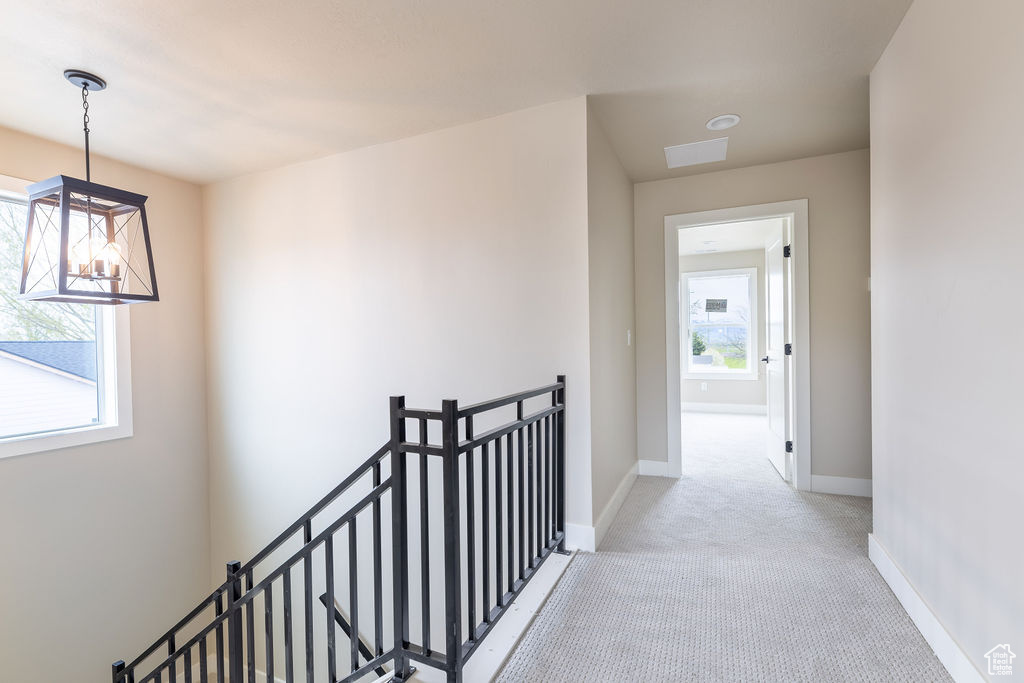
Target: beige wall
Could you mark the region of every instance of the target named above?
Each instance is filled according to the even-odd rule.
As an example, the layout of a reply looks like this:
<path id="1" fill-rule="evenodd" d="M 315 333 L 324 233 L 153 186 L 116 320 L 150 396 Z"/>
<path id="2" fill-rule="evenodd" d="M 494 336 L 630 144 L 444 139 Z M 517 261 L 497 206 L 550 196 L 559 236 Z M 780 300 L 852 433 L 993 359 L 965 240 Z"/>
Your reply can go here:
<path id="1" fill-rule="evenodd" d="M 664 217 L 668 215 L 805 198 L 809 199 L 811 389 L 813 402 L 811 428 L 813 474 L 862 478 L 871 477 L 870 442 L 870 364 L 868 276 L 869 266 L 869 156 L 867 150 L 850 152 L 635 185 L 636 245 L 638 454 L 641 459 L 666 460 L 666 400 L 664 260 Z"/>
<path id="2" fill-rule="evenodd" d="M 757 360 L 766 354 L 765 305 L 766 298 L 764 274 L 765 266 L 765 250 L 750 250 L 744 251 L 680 256 L 680 273 L 741 268 L 757 268 L 757 345 L 755 367 L 758 374 L 756 380 L 718 380 L 682 379 L 681 398 L 685 412 L 685 403 L 709 403 L 755 405 L 766 405 L 766 382 L 762 364 Z M 684 354 L 690 347 L 684 330 L 680 336 Z M 707 391 L 701 391 L 701 384 L 707 384 Z M 679 366 L 685 369 L 685 357 Z M 686 324 L 685 318 L 680 324 Z"/>
<path id="3" fill-rule="evenodd" d="M 94 180 L 150 196 L 147 203 L 161 302 L 132 306 L 131 317 L 134 438 L 0 460 L 0 537 L 4 547 L 0 570 L 0 678 L 21 683 L 109 682 L 111 661 L 137 655 L 206 594 L 209 588 L 208 500 L 204 386 L 201 201 L 199 187 L 93 156 Z M 82 151 L 0 128 L 0 174 L 36 181 L 61 173 L 82 176 Z"/>
<path id="4" fill-rule="evenodd" d="M 1024 5 L 1016 0 L 992 0 L 981 3 L 916 0 L 871 76 L 872 182 L 872 262 L 874 534 L 977 668 L 986 670 L 984 653 L 998 643 L 1009 643 L 1017 655 L 1017 678 L 1024 664 L 1024 546 L 1020 541 L 1024 510 L 1024 461 L 1020 433 L 1024 366 L 1017 359 L 1024 335 L 1022 312 L 1024 233 L 1021 229 L 1024 139 L 1015 124 L 1024 117 L 1024 55 L 1020 40 Z"/>
<path id="5" fill-rule="evenodd" d="M 631 342 L 634 330 L 633 183 L 628 179 L 597 118 L 588 110 L 587 130 L 588 150 L 589 282 L 592 425 L 593 514 L 595 521 L 611 500 L 615 490 L 636 463 L 636 402 L 635 347 Z"/>
<path id="6" fill-rule="evenodd" d="M 394 142 L 218 183 L 206 188 L 210 434 L 214 579 L 223 577 L 223 560 L 248 557 L 388 439 L 388 395 L 405 394 L 411 407 L 438 407 L 445 397 L 472 402 L 552 382 L 558 373 L 568 374 L 568 522 L 590 525 L 591 513 L 586 102 L 579 98 Z"/>

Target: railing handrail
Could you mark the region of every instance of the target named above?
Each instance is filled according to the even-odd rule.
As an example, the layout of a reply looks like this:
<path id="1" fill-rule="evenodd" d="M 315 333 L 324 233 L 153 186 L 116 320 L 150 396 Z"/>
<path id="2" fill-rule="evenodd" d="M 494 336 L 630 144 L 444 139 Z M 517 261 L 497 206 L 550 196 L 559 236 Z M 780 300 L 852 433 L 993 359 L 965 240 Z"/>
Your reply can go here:
<path id="1" fill-rule="evenodd" d="M 462 418 L 520 402 L 534 397 L 552 393 L 564 387 L 564 382 L 557 382 L 553 384 L 504 396 L 499 398 L 484 401 L 459 408 L 457 417 Z"/>
<path id="2" fill-rule="evenodd" d="M 276 550 L 287 540 L 313 518 L 345 492 L 357 481 L 372 469 L 373 465 L 381 460 L 390 450 L 390 443 L 386 443 L 360 465 L 336 487 L 322 498 L 295 522 L 291 525 L 262 550 L 240 568 L 240 573 L 245 573 Z"/>

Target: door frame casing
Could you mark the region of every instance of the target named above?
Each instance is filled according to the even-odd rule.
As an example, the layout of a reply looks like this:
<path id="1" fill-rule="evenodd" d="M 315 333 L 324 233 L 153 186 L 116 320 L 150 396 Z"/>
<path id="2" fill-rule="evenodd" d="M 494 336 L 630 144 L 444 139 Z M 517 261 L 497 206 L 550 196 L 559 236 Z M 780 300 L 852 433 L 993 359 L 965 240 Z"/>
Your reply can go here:
<path id="1" fill-rule="evenodd" d="M 794 485 L 799 490 L 811 490 L 811 450 L 810 421 L 811 417 L 808 218 L 808 199 L 799 199 L 779 202 L 669 215 L 665 217 L 665 316 L 667 384 L 667 475 L 680 478 L 682 471 L 681 440 L 681 378 L 679 292 L 680 273 L 679 256 L 679 230 L 704 226 L 762 219 L 788 217 L 792 219 L 790 300 L 793 353 L 790 357 L 794 413 L 792 426 Z"/>

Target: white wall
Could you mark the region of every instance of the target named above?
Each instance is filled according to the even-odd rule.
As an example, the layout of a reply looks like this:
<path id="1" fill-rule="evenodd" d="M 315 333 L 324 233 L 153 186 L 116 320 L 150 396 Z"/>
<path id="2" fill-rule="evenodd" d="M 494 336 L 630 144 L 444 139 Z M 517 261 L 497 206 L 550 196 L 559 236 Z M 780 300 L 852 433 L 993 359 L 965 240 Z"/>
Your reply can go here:
<path id="1" fill-rule="evenodd" d="M 766 350 L 765 315 L 765 250 L 747 250 L 741 251 L 680 256 L 680 273 L 741 268 L 756 268 L 757 294 L 757 346 L 755 359 L 756 380 L 681 379 L 681 402 L 685 403 L 707 403 L 757 405 L 766 406 L 766 382 L 763 365 L 758 359 L 764 357 Z M 680 338 L 684 355 L 680 367 L 685 368 L 685 354 L 690 350 L 685 329 L 681 329 Z M 707 391 L 701 391 L 701 384 L 707 384 Z M 680 325 L 687 325 L 684 318 Z"/>
<path id="2" fill-rule="evenodd" d="M 809 200 L 811 383 L 813 404 L 811 422 L 812 474 L 864 478 L 871 477 L 870 436 L 869 213 L 869 156 L 867 150 L 850 152 L 640 184 L 635 185 L 638 450 L 640 459 L 666 460 L 667 437 L 664 264 L 664 217 L 668 215 L 805 198 Z"/>
<path id="3" fill-rule="evenodd" d="M 1024 512 L 1024 455 L 1020 434 L 1024 367 L 1017 358 L 1024 336 L 1021 297 L 1024 287 L 1021 187 L 1024 183 L 1024 138 L 1016 124 L 1024 118 L 1024 52 L 1021 47 L 1024 5 L 1016 0 L 990 0 L 980 3 L 916 0 L 871 75 L 872 185 L 872 285 L 874 534 L 977 669 L 985 671 L 984 653 L 998 643 L 1009 643 L 1016 654 L 1017 678 L 1024 669 L 1024 547 L 1020 541 Z"/>
<path id="4" fill-rule="evenodd" d="M 634 335 L 633 183 L 626 175 L 597 118 L 588 109 L 587 132 L 589 239 L 589 296 L 592 409 L 593 514 L 596 521 L 611 502 L 617 488 L 636 463 L 636 420 L 635 345 L 631 342 Z"/>
<path id="5" fill-rule="evenodd" d="M 410 407 L 438 407 L 445 397 L 471 402 L 553 382 L 557 373 L 567 373 L 568 522 L 591 524 L 586 104 L 578 98 L 395 142 L 217 183 L 206 188 L 212 555 L 212 578 L 223 581 L 223 561 L 248 557 L 388 439 L 388 395 L 406 394 Z"/>
<path id="6" fill-rule="evenodd" d="M 136 656 L 205 595 L 210 587 L 204 377 L 201 212 L 200 189 L 194 185 L 93 156 L 93 178 L 98 182 L 149 195 L 147 207 L 162 301 L 133 306 L 131 318 L 134 438 L 0 460 L 0 537 L 4 547 L 0 570 L 0 678 L 21 683 L 109 682 L 111 661 Z M 82 151 L 0 128 L 0 174 L 36 181 L 61 173 L 82 175 Z M 95 148 L 101 148 L 101 137 L 94 139 Z"/>

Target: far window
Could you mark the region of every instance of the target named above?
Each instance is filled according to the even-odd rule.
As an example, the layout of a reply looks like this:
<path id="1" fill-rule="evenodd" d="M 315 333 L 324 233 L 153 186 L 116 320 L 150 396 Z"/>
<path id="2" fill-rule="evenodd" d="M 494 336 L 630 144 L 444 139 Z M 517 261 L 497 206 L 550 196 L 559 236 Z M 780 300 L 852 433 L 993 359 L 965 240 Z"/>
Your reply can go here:
<path id="1" fill-rule="evenodd" d="M 114 347 L 118 327 L 113 307 L 64 303 L 23 301 L 19 298 L 27 204 L 16 197 L 3 194 L 0 198 L 0 457 L 130 435 L 130 410 L 118 412 L 118 359 Z M 75 432 L 91 432 L 83 436 Z"/>
<path id="2" fill-rule="evenodd" d="M 689 342 L 685 345 L 684 373 L 690 377 L 753 379 L 757 378 L 757 320 L 756 268 L 684 273 L 682 284 L 688 295 L 682 298 L 688 305 L 688 315 L 683 318 L 688 327 Z"/>

